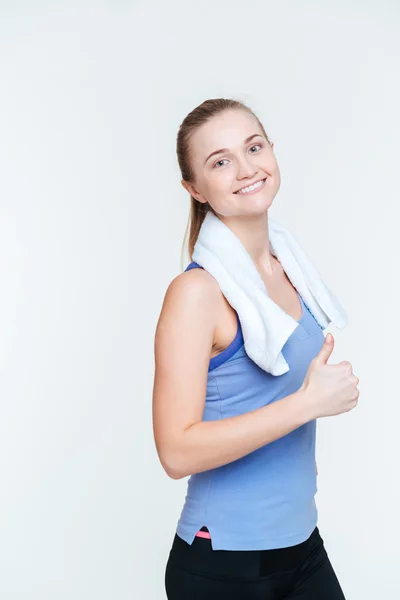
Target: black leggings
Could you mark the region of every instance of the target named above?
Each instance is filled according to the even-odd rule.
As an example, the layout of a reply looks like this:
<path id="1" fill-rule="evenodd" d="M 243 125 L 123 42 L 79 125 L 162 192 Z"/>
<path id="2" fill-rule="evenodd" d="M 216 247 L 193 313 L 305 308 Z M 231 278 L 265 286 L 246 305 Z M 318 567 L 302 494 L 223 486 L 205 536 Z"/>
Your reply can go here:
<path id="1" fill-rule="evenodd" d="M 300 544 L 282 549 L 241 551 L 219 550 L 214 551 L 208 538 L 195 537 L 192 546 L 175 534 L 165 570 L 165 588 L 168 600 L 219 600 L 226 598 L 233 600 L 346 600 L 326 551 L 317 526 L 310 537 Z"/>

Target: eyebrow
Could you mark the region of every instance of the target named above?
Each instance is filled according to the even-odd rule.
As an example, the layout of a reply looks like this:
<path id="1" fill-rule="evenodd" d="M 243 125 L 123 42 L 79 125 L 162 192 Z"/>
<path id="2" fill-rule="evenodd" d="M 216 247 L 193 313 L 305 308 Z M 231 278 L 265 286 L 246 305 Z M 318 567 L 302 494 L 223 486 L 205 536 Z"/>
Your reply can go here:
<path id="1" fill-rule="evenodd" d="M 223 148 L 213 152 L 208 156 L 204 162 L 204 166 L 208 160 L 213 156 L 221 153 L 227 152 L 230 150 L 227 148 Z M 244 140 L 244 144 L 246 144 L 252 140 L 254 138 L 258 136 L 263 138 L 264 137 L 260 134 L 253 134 Z"/>

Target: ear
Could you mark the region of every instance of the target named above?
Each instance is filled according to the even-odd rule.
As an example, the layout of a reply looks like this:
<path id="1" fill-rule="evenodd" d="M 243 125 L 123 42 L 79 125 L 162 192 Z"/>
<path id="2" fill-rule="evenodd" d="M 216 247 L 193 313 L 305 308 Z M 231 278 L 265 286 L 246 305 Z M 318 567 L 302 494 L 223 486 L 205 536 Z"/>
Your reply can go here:
<path id="1" fill-rule="evenodd" d="M 198 191 L 193 184 L 182 179 L 181 182 L 182 185 L 189 193 L 192 196 L 197 200 L 202 203 L 206 203 L 207 201 Z"/>
<path id="2" fill-rule="evenodd" d="M 274 142 L 271 141 L 270 144 L 273 151 L 274 148 Z"/>

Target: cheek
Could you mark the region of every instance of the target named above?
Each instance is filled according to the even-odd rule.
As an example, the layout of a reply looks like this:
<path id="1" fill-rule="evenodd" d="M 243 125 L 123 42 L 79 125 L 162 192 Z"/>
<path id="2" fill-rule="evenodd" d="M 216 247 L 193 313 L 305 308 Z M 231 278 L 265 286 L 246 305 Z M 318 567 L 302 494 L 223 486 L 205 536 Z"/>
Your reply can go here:
<path id="1" fill-rule="evenodd" d="M 233 188 L 234 180 L 234 175 L 232 169 L 226 169 L 218 173 L 214 180 L 215 184 L 215 188 L 218 192 L 223 193 L 231 193 Z"/>
<path id="2" fill-rule="evenodd" d="M 279 185 L 281 181 L 280 169 L 279 171 L 279 167 L 276 163 L 276 165 L 274 173 L 275 178 L 277 181 Z"/>
<path id="3" fill-rule="evenodd" d="M 279 166 L 278 164 L 275 158 L 274 158 L 272 163 L 273 173 L 276 174 L 279 178 L 280 174 Z"/>

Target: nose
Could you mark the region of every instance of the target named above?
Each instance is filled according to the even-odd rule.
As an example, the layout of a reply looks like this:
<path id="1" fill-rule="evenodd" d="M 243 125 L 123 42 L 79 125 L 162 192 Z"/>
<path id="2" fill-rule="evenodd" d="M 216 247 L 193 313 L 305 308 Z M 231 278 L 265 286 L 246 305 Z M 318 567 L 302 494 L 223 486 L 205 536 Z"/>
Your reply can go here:
<path id="1" fill-rule="evenodd" d="M 238 158 L 237 178 L 240 179 L 246 178 L 250 178 L 254 177 L 254 176 L 257 171 L 257 167 L 253 164 L 249 158 L 245 157 Z"/>

